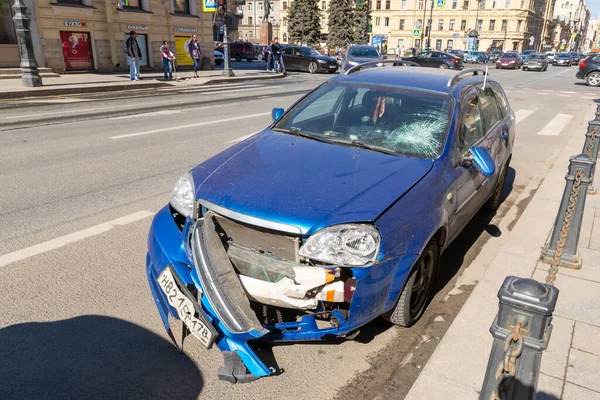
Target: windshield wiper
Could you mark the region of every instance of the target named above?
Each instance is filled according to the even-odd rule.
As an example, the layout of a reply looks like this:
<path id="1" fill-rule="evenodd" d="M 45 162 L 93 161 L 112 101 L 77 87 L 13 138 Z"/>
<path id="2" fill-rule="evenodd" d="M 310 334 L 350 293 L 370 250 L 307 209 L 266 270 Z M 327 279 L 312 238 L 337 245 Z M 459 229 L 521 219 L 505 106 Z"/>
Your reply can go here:
<path id="1" fill-rule="evenodd" d="M 294 135 L 326 143 L 332 144 L 336 143 L 334 141 L 326 138 L 309 134 L 301 131 L 300 129 L 291 127 L 293 128 L 289 129 L 274 128 L 272 129 L 273 131 L 285 133 Z"/>
<path id="2" fill-rule="evenodd" d="M 346 141 L 344 140 L 336 140 L 337 143 L 343 144 L 351 146 L 378 152 L 391 155 L 399 156 L 400 154 L 397 152 L 387 148 L 379 146 L 367 144 L 359 140 Z"/>

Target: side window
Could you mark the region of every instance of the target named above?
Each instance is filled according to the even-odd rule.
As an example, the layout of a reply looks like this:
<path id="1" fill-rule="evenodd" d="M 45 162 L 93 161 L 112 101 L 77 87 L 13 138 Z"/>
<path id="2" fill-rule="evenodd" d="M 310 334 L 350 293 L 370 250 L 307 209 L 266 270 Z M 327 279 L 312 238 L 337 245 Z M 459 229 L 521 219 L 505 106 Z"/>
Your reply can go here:
<path id="1" fill-rule="evenodd" d="M 429 58 L 431 57 L 431 53 L 424 52 L 419 54 L 418 53 L 417 58 L 426 59 L 424 58 Z"/>
<path id="2" fill-rule="evenodd" d="M 502 117 L 499 111 L 496 101 L 495 96 L 491 88 L 488 86 L 484 91 L 479 93 L 479 102 L 481 111 L 485 125 L 486 131 L 489 131 Z"/>
<path id="3" fill-rule="evenodd" d="M 330 114 L 334 114 L 334 108 L 346 87 L 340 85 L 324 93 L 315 101 L 311 103 L 299 113 L 296 116 L 292 122 L 292 126 L 303 121 L 325 116 Z"/>
<path id="4" fill-rule="evenodd" d="M 508 102 L 505 94 L 498 84 L 490 84 L 491 87 L 497 100 L 497 102 L 502 114 L 502 118 L 508 115 L 509 109 Z"/>
<path id="5" fill-rule="evenodd" d="M 467 101 L 460 129 L 458 146 L 461 154 L 464 154 L 468 149 L 485 135 L 485 131 L 479 107 L 479 100 L 478 96 L 471 96 Z"/>
<path id="6" fill-rule="evenodd" d="M 287 47 L 283 49 L 284 54 L 291 55 L 293 54 L 293 48 L 291 47 Z"/>

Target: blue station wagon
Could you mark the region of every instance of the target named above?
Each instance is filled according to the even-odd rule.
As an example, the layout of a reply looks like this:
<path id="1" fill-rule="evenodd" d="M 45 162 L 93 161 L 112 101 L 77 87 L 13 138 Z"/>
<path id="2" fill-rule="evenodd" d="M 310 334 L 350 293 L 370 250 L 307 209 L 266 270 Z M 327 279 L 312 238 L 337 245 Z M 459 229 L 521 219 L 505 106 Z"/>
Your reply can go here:
<path id="1" fill-rule="evenodd" d="M 209 348 L 215 344 L 224 354 L 224 366 L 217 371 L 220 379 L 232 382 L 245 382 L 277 372 L 253 350 L 263 342 L 319 340 L 334 337 L 352 339 L 361 327 L 380 316 L 400 326 L 410 327 L 422 316 L 440 266 L 440 255 L 481 208 L 498 209 L 515 138 L 515 116 L 500 85 L 481 70 L 449 71 L 408 66 L 388 67 L 379 62 L 357 67 L 318 86 L 288 109 L 273 109 L 274 122 L 267 129 L 200 164 L 177 180 L 170 203 L 156 214 L 149 233 L 146 269 L 151 292 L 164 325 L 174 342 L 169 317 L 184 321 L 182 337 L 191 334 Z"/>

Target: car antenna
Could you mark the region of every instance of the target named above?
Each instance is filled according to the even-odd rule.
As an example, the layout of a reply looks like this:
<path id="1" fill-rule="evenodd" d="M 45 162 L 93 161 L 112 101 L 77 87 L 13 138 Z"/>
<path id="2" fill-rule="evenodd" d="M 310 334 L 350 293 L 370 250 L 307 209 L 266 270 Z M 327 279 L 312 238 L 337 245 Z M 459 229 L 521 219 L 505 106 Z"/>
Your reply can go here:
<path id="1" fill-rule="evenodd" d="M 483 83 L 482 90 L 485 90 L 485 87 L 487 79 L 489 66 L 487 64 L 486 67 L 484 79 Z"/>

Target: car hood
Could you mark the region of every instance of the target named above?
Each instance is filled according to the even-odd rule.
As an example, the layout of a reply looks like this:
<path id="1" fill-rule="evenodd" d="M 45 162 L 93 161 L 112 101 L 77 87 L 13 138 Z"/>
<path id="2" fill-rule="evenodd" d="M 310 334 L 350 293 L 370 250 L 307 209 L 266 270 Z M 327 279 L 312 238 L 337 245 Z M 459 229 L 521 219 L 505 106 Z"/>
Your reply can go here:
<path id="1" fill-rule="evenodd" d="M 334 58 L 333 58 L 326 56 L 310 56 L 315 60 L 321 60 L 329 62 L 334 61 L 332 62 L 336 62 L 338 61 Z"/>
<path id="2" fill-rule="evenodd" d="M 432 168 L 433 161 L 396 156 L 353 147 L 325 143 L 296 136 L 266 130 L 261 133 L 221 153 L 192 170 L 196 189 L 196 198 L 208 208 L 213 205 L 248 216 L 293 227 L 297 233 L 310 234 L 326 226 L 352 222 L 372 222 L 416 183 Z"/>
<path id="3" fill-rule="evenodd" d="M 351 56 L 347 58 L 348 61 L 352 61 L 360 64 L 370 62 L 376 61 L 380 61 L 382 59 L 378 58 L 371 58 L 355 57 L 351 57 Z"/>

